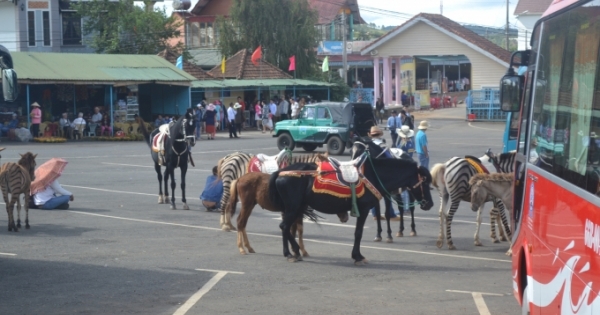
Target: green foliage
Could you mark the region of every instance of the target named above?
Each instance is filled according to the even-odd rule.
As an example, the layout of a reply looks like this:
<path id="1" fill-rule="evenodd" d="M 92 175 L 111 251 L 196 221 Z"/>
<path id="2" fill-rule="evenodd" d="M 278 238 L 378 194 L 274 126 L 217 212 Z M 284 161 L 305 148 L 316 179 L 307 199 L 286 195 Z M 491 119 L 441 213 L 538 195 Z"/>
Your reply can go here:
<path id="1" fill-rule="evenodd" d="M 260 45 L 263 49 L 263 58 L 287 72 L 289 65 L 289 57 L 296 55 L 296 75 L 300 78 L 309 76 L 313 71 L 316 60 L 316 54 L 313 48 L 316 44 L 317 32 L 315 26 L 318 20 L 318 14 L 311 9 L 306 0 L 234 0 L 228 19 L 220 16 L 217 20 L 217 28 L 220 35 L 219 46 L 221 53 L 225 56 L 231 56 L 242 49 L 249 49 L 253 51 Z"/>
<path id="2" fill-rule="evenodd" d="M 83 34 L 92 35 L 89 44 L 97 53 L 120 54 L 155 54 L 165 49 L 181 51 L 183 47 L 181 43 L 174 47 L 169 45 L 168 40 L 180 36 L 179 28 L 180 24 L 175 21 L 173 17 L 167 17 L 164 10 L 147 11 L 143 8 L 134 5 L 133 0 L 121 0 L 117 2 L 111 2 L 107 0 L 94 0 L 90 1 L 71 2 L 71 6 L 83 19 Z"/>
<path id="3" fill-rule="evenodd" d="M 386 34 L 389 31 L 382 30 L 376 27 L 374 23 L 369 24 L 360 25 L 354 25 L 354 38 L 360 41 L 364 41 L 376 39 Z"/>

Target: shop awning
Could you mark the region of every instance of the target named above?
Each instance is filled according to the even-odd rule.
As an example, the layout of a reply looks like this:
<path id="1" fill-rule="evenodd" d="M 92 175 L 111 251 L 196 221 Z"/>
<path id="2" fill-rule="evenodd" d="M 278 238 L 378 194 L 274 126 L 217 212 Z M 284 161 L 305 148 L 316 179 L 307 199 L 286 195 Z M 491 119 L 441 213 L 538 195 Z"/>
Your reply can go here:
<path id="1" fill-rule="evenodd" d="M 222 88 L 226 89 L 244 87 L 260 87 L 283 86 L 314 86 L 325 87 L 334 86 L 334 84 L 326 82 L 300 79 L 264 79 L 262 80 L 258 79 L 256 80 L 197 80 L 192 82 L 192 88 Z"/>
<path id="2" fill-rule="evenodd" d="M 472 62 L 464 55 L 454 56 L 448 55 L 446 56 L 414 56 L 419 61 L 425 61 L 429 62 L 433 66 L 439 66 L 443 65 L 452 66 L 457 66 L 460 64 L 468 64 Z"/>
<path id="3" fill-rule="evenodd" d="M 153 83 L 157 84 L 190 86 L 196 78 L 179 69 L 161 57 L 153 55 L 126 55 L 92 54 L 50 53 L 11 52 L 18 77 L 18 82 L 26 84 L 94 84 L 120 86 L 134 84 L 142 84 Z"/>

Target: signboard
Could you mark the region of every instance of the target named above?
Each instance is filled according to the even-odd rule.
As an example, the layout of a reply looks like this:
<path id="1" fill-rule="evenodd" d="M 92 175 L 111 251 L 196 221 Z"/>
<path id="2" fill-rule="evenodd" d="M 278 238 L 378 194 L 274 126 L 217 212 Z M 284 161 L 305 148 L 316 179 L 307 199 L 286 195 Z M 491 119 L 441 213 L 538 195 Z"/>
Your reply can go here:
<path id="1" fill-rule="evenodd" d="M 341 41 L 320 41 L 318 47 L 318 52 L 317 50 L 318 55 L 342 55 L 343 49 L 343 42 Z"/>

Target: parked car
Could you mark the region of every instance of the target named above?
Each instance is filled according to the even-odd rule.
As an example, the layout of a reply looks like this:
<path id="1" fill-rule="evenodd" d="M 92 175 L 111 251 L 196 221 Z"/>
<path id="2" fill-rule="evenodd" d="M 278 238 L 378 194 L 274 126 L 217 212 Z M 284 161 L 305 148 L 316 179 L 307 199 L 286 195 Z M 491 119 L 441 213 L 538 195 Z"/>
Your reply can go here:
<path id="1" fill-rule="evenodd" d="M 277 139 L 277 146 L 281 150 L 286 147 L 292 151 L 297 145 L 309 152 L 313 151 L 317 148 L 327 144 L 327 152 L 332 155 L 342 155 L 345 149 L 351 147 L 356 137 L 365 137 L 371 128 L 376 122 L 371 105 L 367 103 L 329 102 L 322 102 L 304 106 L 297 119 L 283 121 L 276 123 L 274 135 Z"/>

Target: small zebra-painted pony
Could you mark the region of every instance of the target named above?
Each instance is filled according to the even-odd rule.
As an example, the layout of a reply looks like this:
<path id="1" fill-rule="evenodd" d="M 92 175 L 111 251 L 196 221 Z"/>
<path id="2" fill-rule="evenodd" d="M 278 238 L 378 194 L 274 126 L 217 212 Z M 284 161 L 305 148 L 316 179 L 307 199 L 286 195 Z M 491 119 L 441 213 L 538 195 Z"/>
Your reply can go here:
<path id="1" fill-rule="evenodd" d="M 220 222 L 221 228 L 226 231 L 237 230 L 231 223 L 230 217 L 235 213 L 235 206 L 232 214 L 228 212 L 228 216 L 225 215 L 229 200 L 230 200 L 230 191 L 231 183 L 246 174 L 251 160 L 256 155 L 242 152 L 234 152 L 220 159 L 217 166 L 217 173 L 223 183 L 223 195 L 220 204 L 220 214 L 221 212 Z M 316 163 L 319 155 L 323 156 L 327 156 L 327 154 L 314 153 L 310 154 L 293 155 L 289 161 L 288 165 L 299 163 Z"/>
<path id="2" fill-rule="evenodd" d="M 451 235 L 451 226 L 453 217 L 461 201 L 471 202 L 471 188 L 469 181 L 478 171 L 464 158 L 455 157 L 444 163 L 438 163 L 434 165 L 431 171 L 433 179 L 432 186 L 436 188 L 440 195 L 441 203 L 439 212 L 440 218 L 440 232 L 436 246 L 440 249 L 443 245 L 445 237 L 448 249 L 455 249 Z M 513 172 L 513 164 L 509 162 L 514 160 L 515 152 L 496 156 L 488 150 L 485 155 L 479 158 L 483 166 L 487 168 L 490 172 L 494 171 L 498 172 L 507 173 Z M 495 222 L 500 216 L 499 229 L 502 240 L 510 239 L 511 233 L 508 220 L 505 213 L 503 203 L 497 199 L 493 199 L 494 206 L 490 212 L 491 222 L 491 236 L 495 244 L 500 241 L 496 238 L 495 227 Z M 482 246 L 479 237 L 479 233 L 482 217 L 483 204 L 477 211 L 477 224 L 474 239 L 475 246 Z"/>
<path id="3" fill-rule="evenodd" d="M 21 155 L 21 159 L 17 163 L 11 162 L 3 164 L 0 168 L 0 185 L 8 216 L 8 231 L 18 232 L 18 228 L 21 228 L 20 219 L 21 206 L 20 199 L 20 194 L 24 195 L 24 206 L 26 214 L 25 223 L 26 230 L 30 228 L 28 217 L 30 189 L 31 182 L 35 179 L 35 170 L 36 164 L 35 159 L 37 155 L 29 152 Z M 16 226 L 14 219 L 14 206 L 17 202 L 17 210 L 18 218 Z M 11 194 L 10 201 L 8 197 L 9 192 Z"/>
<path id="4" fill-rule="evenodd" d="M 486 202 L 491 201 L 495 198 L 500 199 L 512 217 L 513 211 L 512 203 L 513 199 L 513 187 L 514 174 L 503 174 L 495 173 L 493 174 L 477 174 L 472 177 L 469 182 L 471 186 L 471 202 L 472 210 L 475 211 L 479 208 Z M 512 245 L 506 253 L 507 257 L 512 255 Z M 513 245 L 510 239 L 509 239 L 509 244 Z"/>

